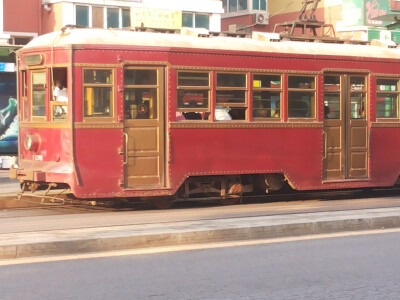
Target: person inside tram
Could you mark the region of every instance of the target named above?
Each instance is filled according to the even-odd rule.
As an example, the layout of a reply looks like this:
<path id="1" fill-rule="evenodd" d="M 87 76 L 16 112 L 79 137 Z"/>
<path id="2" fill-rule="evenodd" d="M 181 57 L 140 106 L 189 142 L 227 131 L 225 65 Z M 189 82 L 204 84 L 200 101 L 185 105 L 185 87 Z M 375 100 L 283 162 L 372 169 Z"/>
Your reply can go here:
<path id="1" fill-rule="evenodd" d="M 223 107 L 217 106 L 215 108 L 215 119 L 216 121 L 223 120 L 232 120 L 232 118 L 228 111 L 228 109 Z"/>
<path id="2" fill-rule="evenodd" d="M 324 108 L 324 117 L 325 119 L 329 119 L 329 116 L 330 110 L 329 106 L 325 105 Z"/>
<path id="3" fill-rule="evenodd" d="M 196 112 L 184 112 L 183 115 L 187 120 L 202 120 L 202 117 L 200 113 Z M 196 108 L 197 106 L 196 102 L 195 101 L 191 101 L 189 104 L 188 108 Z"/>
<path id="4" fill-rule="evenodd" d="M 67 88 L 66 88 L 61 80 L 56 80 L 55 85 L 56 86 L 53 92 L 54 101 L 61 102 L 68 102 L 68 93 Z M 67 112 L 67 106 L 63 105 L 61 106 L 56 106 L 56 108 L 55 115 L 59 115 L 66 114 Z"/>

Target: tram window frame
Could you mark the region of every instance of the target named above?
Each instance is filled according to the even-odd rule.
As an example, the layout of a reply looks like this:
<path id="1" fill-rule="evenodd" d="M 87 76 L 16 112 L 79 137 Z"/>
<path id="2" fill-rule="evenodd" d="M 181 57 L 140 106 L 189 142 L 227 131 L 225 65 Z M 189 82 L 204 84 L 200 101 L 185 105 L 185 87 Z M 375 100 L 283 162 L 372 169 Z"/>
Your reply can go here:
<path id="1" fill-rule="evenodd" d="M 114 91 L 115 70 L 111 68 L 94 68 L 86 67 L 82 69 L 82 97 L 83 121 L 97 122 L 101 122 L 114 121 L 114 104 L 115 100 Z M 87 88 L 98 89 L 98 88 L 103 89 L 110 89 L 109 93 L 110 97 L 109 102 L 109 115 L 100 115 L 100 113 L 94 113 L 90 115 L 87 115 L 87 111 L 86 90 Z M 109 80 L 108 83 L 106 78 L 106 83 L 102 82 L 85 82 L 85 71 L 110 71 Z"/>
<path id="2" fill-rule="evenodd" d="M 249 72 L 215 72 L 216 79 L 215 94 L 215 108 L 223 108 L 227 109 L 232 119 L 236 121 L 241 120 L 247 120 L 248 100 L 248 92 L 249 88 L 248 84 L 248 80 Z M 224 97 L 232 95 L 235 97 L 240 96 L 241 93 L 243 101 L 218 101 L 218 98 L 222 96 Z M 221 80 L 224 75 L 228 76 L 232 76 L 229 81 L 223 82 Z M 236 75 L 244 77 L 237 82 L 233 82 L 232 80 Z"/>
<path id="3" fill-rule="evenodd" d="M 324 75 L 323 92 L 324 90 L 324 120 L 340 120 L 342 117 L 341 101 L 342 93 L 342 76 L 338 74 L 331 74 L 327 75 Z"/>
<path id="4" fill-rule="evenodd" d="M 290 74 L 287 77 L 287 112 L 288 120 L 293 121 L 308 121 L 316 119 L 316 87 L 317 77 L 314 75 Z M 301 101 L 305 102 L 305 100 L 310 102 L 307 108 L 306 115 L 301 115 L 301 109 L 297 108 L 296 110 L 290 109 L 294 102 L 293 98 L 298 98 L 299 96 L 302 98 L 307 97 L 307 93 L 312 96 L 308 99 L 301 99 Z M 293 111 L 297 111 L 298 115 L 293 116 Z M 309 116 L 306 116 L 308 112 Z"/>
<path id="5" fill-rule="evenodd" d="M 281 121 L 282 115 L 282 110 L 281 112 L 282 104 L 282 78 L 283 80 L 282 74 L 270 73 L 252 73 L 252 117 L 254 121 Z M 279 100 L 273 100 L 272 97 L 278 95 Z M 261 98 L 266 94 L 270 97 L 266 99 Z M 272 107 L 272 102 L 275 102 L 275 108 Z M 260 96 L 255 96 L 256 92 L 260 94 Z M 273 82 L 278 80 L 279 85 Z M 264 105 L 261 107 L 256 107 L 260 105 Z"/>
<path id="6" fill-rule="evenodd" d="M 377 121 L 399 121 L 399 108 L 400 86 L 400 79 L 398 78 L 377 77 L 376 80 L 375 106 L 375 115 Z M 395 106 L 395 108 L 390 110 L 391 114 L 389 116 L 386 110 L 387 105 L 391 105 L 391 107 Z M 390 103 L 385 103 L 389 100 L 385 98 L 392 98 Z M 380 106 L 384 106 L 383 112 L 381 109 L 377 110 Z M 382 111 L 385 115 L 381 116 Z"/>
<path id="7" fill-rule="evenodd" d="M 41 70 L 36 70 L 31 72 L 30 77 L 30 112 L 31 120 L 34 121 L 46 121 L 47 119 L 47 110 L 48 90 L 47 92 L 48 86 L 48 73 L 46 69 L 39 69 Z M 39 105 L 44 108 L 43 115 L 38 115 L 34 114 L 34 93 L 35 91 L 44 92 L 43 97 L 43 101 L 44 101 L 43 105 Z M 34 75 L 41 73 L 44 75 L 44 83 L 40 86 L 34 87 Z"/>
<path id="8" fill-rule="evenodd" d="M 351 75 L 349 79 L 350 81 L 349 85 L 350 87 L 349 91 L 350 97 L 350 119 L 355 120 L 365 120 L 367 116 L 367 77 L 363 75 Z M 360 103 L 356 103 L 358 102 L 356 97 L 360 98 Z M 362 81 L 358 83 L 356 79 L 361 79 Z M 360 107 L 357 105 L 360 104 Z"/>
<path id="9" fill-rule="evenodd" d="M 186 120 L 194 121 L 192 120 L 207 120 L 210 112 L 210 105 L 211 83 L 211 76 L 210 71 L 203 71 L 181 70 L 177 70 L 177 113 L 182 115 Z M 185 103 L 183 99 L 186 92 L 194 94 L 198 93 L 197 97 L 200 97 L 199 93 L 202 93 L 203 101 L 201 106 L 195 107 L 191 107 L 196 100 L 194 100 L 187 104 L 189 106 L 185 107 Z M 202 78 L 193 78 L 197 74 L 205 76 Z M 180 77 L 180 75 L 191 75 L 187 78 Z M 201 81 L 207 84 L 204 84 L 202 86 Z M 182 117 L 179 121 L 183 121 Z M 184 80 L 188 81 L 187 84 Z M 195 80 L 201 80 L 197 81 L 198 85 Z"/>
<path id="10" fill-rule="evenodd" d="M 160 118 L 159 106 L 159 102 L 162 97 L 160 94 L 160 68 L 146 67 L 126 67 L 124 70 L 124 102 L 125 120 L 156 120 Z M 139 77 L 141 81 L 127 82 L 126 71 L 136 71 L 140 72 L 145 71 L 154 71 L 156 76 L 152 78 L 147 75 Z M 137 102 L 141 100 L 141 103 Z"/>
<path id="11" fill-rule="evenodd" d="M 29 116 L 28 111 L 29 113 L 28 102 L 28 77 L 27 72 L 26 70 L 22 70 L 20 73 L 20 79 L 21 85 L 20 83 L 21 103 L 21 117 L 22 121 L 24 121 L 28 120 Z"/>

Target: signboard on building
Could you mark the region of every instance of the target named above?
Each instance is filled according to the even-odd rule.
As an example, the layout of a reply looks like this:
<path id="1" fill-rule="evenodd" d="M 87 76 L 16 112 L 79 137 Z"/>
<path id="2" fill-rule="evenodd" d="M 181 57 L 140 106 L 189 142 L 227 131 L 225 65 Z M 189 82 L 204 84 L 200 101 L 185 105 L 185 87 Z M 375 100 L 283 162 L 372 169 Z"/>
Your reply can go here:
<path id="1" fill-rule="evenodd" d="M 365 0 L 364 8 L 365 16 L 365 24 L 363 24 L 369 26 L 371 25 L 380 26 L 384 26 L 388 23 L 381 21 L 373 20 L 374 18 L 385 15 L 389 13 L 390 13 L 389 1 L 385 0 Z"/>
<path id="2" fill-rule="evenodd" d="M 400 0 L 391 0 L 390 3 L 390 9 L 393 11 L 400 11 Z"/>
<path id="3" fill-rule="evenodd" d="M 343 20 L 343 26 L 347 27 L 351 26 L 355 26 L 362 25 L 363 23 L 363 10 L 362 12 L 363 4 L 363 0 L 343 0 L 342 8 Z"/>
<path id="4" fill-rule="evenodd" d="M 388 0 L 343 0 L 343 26 L 384 26 L 390 23 L 386 22 L 374 20 L 374 18 L 390 13 L 390 4 Z"/>
<path id="5" fill-rule="evenodd" d="M 131 15 L 132 27 L 146 27 L 151 28 L 174 29 L 180 29 L 182 26 L 182 12 L 178 11 L 159 9 L 137 8 L 131 9 Z"/>

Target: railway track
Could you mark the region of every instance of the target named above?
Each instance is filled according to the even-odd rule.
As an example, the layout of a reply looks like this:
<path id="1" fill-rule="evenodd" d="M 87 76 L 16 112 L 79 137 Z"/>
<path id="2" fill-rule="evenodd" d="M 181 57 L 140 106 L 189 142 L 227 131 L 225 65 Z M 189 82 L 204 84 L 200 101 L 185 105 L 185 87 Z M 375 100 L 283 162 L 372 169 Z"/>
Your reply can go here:
<path id="1" fill-rule="evenodd" d="M 241 203 L 230 206 L 223 206 L 214 201 L 188 201 L 175 203 L 172 209 L 166 210 L 156 210 L 150 203 L 136 202 L 114 201 L 101 201 L 68 199 L 61 205 L 44 205 L 33 208 L 19 208 L 0 211 L 0 218 L 11 218 L 15 216 L 63 215 L 74 214 L 92 214 L 118 212 L 131 212 L 137 214 L 143 213 L 158 214 L 168 214 L 169 211 L 190 211 L 191 214 L 193 210 L 209 210 L 211 215 L 215 211 L 224 211 L 228 213 L 232 211 L 238 212 L 242 211 L 245 216 L 247 211 L 251 216 L 258 215 L 250 207 L 255 206 L 261 209 L 259 215 L 271 215 L 276 214 L 302 213 L 318 211 L 346 210 L 372 208 L 395 207 L 400 206 L 400 188 L 382 189 L 365 190 L 323 191 L 299 192 L 295 191 L 291 192 L 273 193 L 262 196 L 256 195 L 243 197 Z M 20 199 L 20 201 L 33 201 Z"/>

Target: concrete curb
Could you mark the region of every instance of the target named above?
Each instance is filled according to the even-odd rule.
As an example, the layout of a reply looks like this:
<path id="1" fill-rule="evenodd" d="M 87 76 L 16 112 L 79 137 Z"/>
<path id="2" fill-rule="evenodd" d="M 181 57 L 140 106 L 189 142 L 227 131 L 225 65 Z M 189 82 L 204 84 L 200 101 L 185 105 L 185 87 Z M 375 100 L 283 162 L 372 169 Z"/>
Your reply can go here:
<path id="1" fill-rule="evenodd" d="M 36 232 L 25 232 L 0 234 L 0 259 L 10 259 L 26 257 L 106 251 L 180 245 L 229 241 L 248 240 L 272 238 L 351 231 L 379 229 L 400 227 L 400 208 L 386 208 L 384 209 L 370 209 L 355 211 L 331 212 L 259 217 L 225 219 L 184 222 L 174 222 L 159 224 L 134 225 L 107 227 L 59 230 Z"/>

